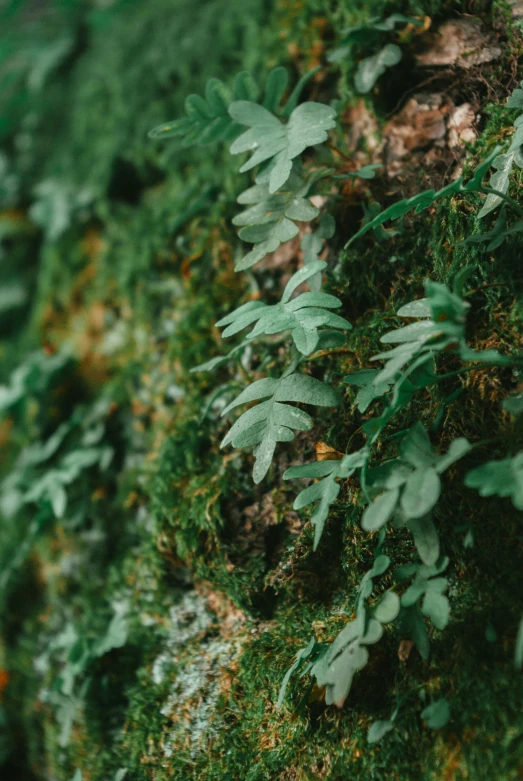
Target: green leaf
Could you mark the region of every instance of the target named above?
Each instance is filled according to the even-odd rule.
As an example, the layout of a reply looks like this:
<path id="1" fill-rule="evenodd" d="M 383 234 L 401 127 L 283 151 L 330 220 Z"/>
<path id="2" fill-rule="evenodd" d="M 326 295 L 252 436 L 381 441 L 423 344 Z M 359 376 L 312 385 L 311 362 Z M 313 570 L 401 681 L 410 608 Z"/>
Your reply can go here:
<path id="1" fill-rule="evenodd" d="M 235 128 L 227 110 L 232 98 L 231 94 L 227 87 L 218 79 L 211 79 L 207 84 L 204 99 L 197 95 L 189 95 L 185 102 L 186 117 L 159 125 L 149 132 L 149 138 L 162 139 L 180 137 L 183 141 L 183 146 L 189 146 L 195 143 L 205 145 L 228 139 L 239 131 L 238 125 Z"/>
<path id="2" fill-rule="evenodd" d="M 446 596 L 438 593 L 430 588 L 428 588 L 425 594 L 422 605 L 422 612 L 429 617 L 432 623 L 438 630 L 442 631 L 448 624 L 450 613 L 450 609 L 449 602 Z M 440 579 L 442 580 L 446 582 L 446 579 Z"/>
<path id="3" fill-rule="evenodd" d="M 385 525 L 395 511 L 398 502 L 399 494 L 399 488 L 395 488 L 386 491 L 376 498 L 365 510 L 362 517 L 362 528 L 367 531 L 376 531 Z"/>
<path id="4" fill-rule="evenodd" d="M 226 414 L 238 405 L 270 396 L 268 400 L 262 402 L 244 412 L 231 428 L 221 443 L 222 448 L 231 443 L 236 447 L 244 448 L 256 445 L 253 478 L 255 483 L 259 483 L 266 475 L 271 463 L 277 442 L 293 441 L 295 430 L 307 431 L 311 429 L 313 424 L 311 417 L 303 411 L 282 402 L 295 402 L 309 404 L 316 406 L 335 406 L 340 402 L 334 390 L 321 381 L 307 375 L 285 373 L 278 380 L 267 378 L 256 382 L 249 386 L 221 413 Z"/>
<path id="5" fill-rule="evenodd" d="M 321 270 L 327 264 L 319 262 L 304 267 L 291 277 L 285 289 L 280 303 L 269 307 L 257 301 L 247 303 L 216 323 L 217 326 L 227 326 L 223 333 L 225 338 L 235 334 L 241 330 L 254 324 L 253 328 L 248 335 L 248 339 L 253 339 L 262 334 L 268 335 L 290 330 L 297 349 L 304 355 L 308 355 L 316 350 L 319 340 L 319 328 L 324 325 L 345 330 L 351 329 L 350 322 L 330 312 L 324 307 L 335 308 L 341 306 L 341 302 L 333 296 L 320 293 L 304 293 L 293 300 L 289 300 L 293 292 L 298 286 Z"/>
<path id="6" fill-rule="evenodd" d="M 451 442 L 447 454 L 442 456 L 438 456 L 435 466 L 436 471 L 440 474 L 471 451 L 472 446 L 466 438 L 457 438 Z"/>
<path id="7" fill-rule="evenodd" d="M 424 191 L 410 198 L 396 203 L 375 215 L 363 225 L 363 227 L 345 244 L 345 248 L 369 231 L 378 229 L 382 225 L 389 220 L 394 220 L 414 209 L 418 212 L 431 206 L 438 200 L 444 197 L 448 197 L 462 190 L 463 188 L 462 179 L 460 178 L 438 191 L 430 190 Z"/>
<path id="8" fill-rule="evenodd" d="M 403 437 L 400 448 L 401 458 L 415 468 L 432 466 L 436 459 L 427 431 L 420 421 L 413 426 L 409 430 L 405 437 Z"/>
<path id="9" fill-rule="evenodd" d="M 428 467 L 423 467 L 414 471 L 407 479 L 401 495 L 401 507 L 404 514 L 407 519 L 416 519 L 426 515 L 435 505 L 439 498 L 441 490 L 441 484 L 439 476 L 435 469 Z"/>
<path id="10" fill-rule="evenodd" d="M 328 460 L 324 461 L 319 461 L 308 464 L 304 464 L 288 468 L 283 475 L 283 480 L 301 478 L 322 478 L 337 470 L 340 462 L 333 460 Z"/>
<path id="11" fill-rule="evenodd" d="M 259 90 L 250 73 L 241 71 L 235 78 L 232 91 L 218 79 L 213 78 L 208 81 L 205 90 L 205 98 L 195 95 L 188 96 L 185 102 L 186 117 L 162 124 L 152 129 L 149 133 L 149 137 L 155 139 L 180 138 L 183 147 L 188 147 L 194 144 L 206 146 L 219 141 L 229 141 L 241 133 L 241 127 L 233 121 L 228 111 L 229 106 L 233 100 L 241 100 L 255 102 L 258 98 Z M 274 79 L 273 72 L 269 76 L 269 80 Z M 275 69 L 279 71 L 285 69 Z"/>
<path id="12" fill-rule="evenodd" d="M 338 708 L 342 707 L 349 693 L 355 673 L 362 669 L 367 664 L 368 658 L 368 652 L 366 648 L 356 643 L 344 649 L 334 661 L 330 664 L 328 672 L 328 679 L 326 683 L 326 705 L 335 704 Z"/>
<path id="13" fill-rule="evenodd" d="M 53 469 L 45 473 L 43 477 L 38 480 L 24 496 L 24 501 L 28 503 L 34 502 L 37 503 L 43 500 L 47 499 L 51 504 L 54 515 L 58 518 L 62 518 L 65 512 L 67 504 L 67 494 L 64 487 L 64 481 L 59 471 Z"/>
<path id="14" fill-rule="evenodd" d="M 355 385 L 359 387 L 366 386 L 372 383 L 380 371 L 376 369 L 364 369 L 351 374 L 347 375 L 344 380 L 345 383 L 351 385 Z"/>
<path id="15" fill-rule="evenodd" d="M 322 461 L 289 468 L 283 475 L 284 479 L 303 478 L 301 477 L 325 478 L 302 490 L 296 498 L 293 507 L 298 510 L 319 500 L 319 502 L 311 517 L 311 522 L 315 527 L 314 551 L 318 546 L 331 505 L 336 499 L 339 493 L 340 486 L 335 482 L 336 478 L 346 478 L 350 476 L 365 463 L 368 453 L 365 448 L 357 452 L 346 456 L 339 460 Z"/>
<path id="16" fill-rule="evenodd" d="M 508 190 L 510 173 L 512 169 L 514 161 L 514 152 L 507 154 L 501 154 L 494 160 L 492 165 L 497 170 L 492 175 L 490 181 L 490 187 L 502 193 L 506 194 Z M 488 214 L 496 208 L 502 202 L 502 198 L 498 195 L 488 194 L 484 204 L 478 215 L 478 219 L 480 219 Z"/>
<path id="17" fill-rule="evenodd" d="M 271 396 L 273 396 L 275 391 L 278 386 L 278 380 L 270 378 L 265 378 L 255 382 L 250 385 L 232 402 L 221 412 L 222 417 L 234 408 L 239 405 Z"/>
<path id="18" fill-rule="evenodd" d="M 275 394 L 275 401 L 304 403 L 319 406 L 332 407 L 339 405 L 339 398 L 336 393 L 332 388 L 322 381 L 305 374 L 291 374 L 281 379 Z"/>
<path id="19" fill-rule="evenodd" d="M 371 578 L 381 575 L 387 570 L 390 564 L 390 559 L 387 555 L 381 554 L 376 557 L 374 561 L 373 566 L 369 573 Z"/>
<path id="20" fill-rule="evenodd" d="M 507 227 L 507 211 L 504 205 L 500 211 L 493 228 L 485 233 L 472 235 L 457 243 L 456 246 L 475 244 L 482 243 L 488 243 L 484 250 L 490 253 L 503 244 L 506 238 L 512 235 L 523 232 L 523 221 L 519 220 L 509 227 Z"/>
<path id="21" fill-rule="evenodd" d="M 378 642 L 382 636 L 383 630 L 381 622 L 375 618 L 367 619 L 364 602 L 372 592 L 373 585 L 372 578 L 384 573 L 390 564 L 389 557 L 379 553 L 382 540 L 380 541 L 372 569 L 364 575 L 359 585 L 356 618 L 345 625 L 331 644 L 320 652 L 309 670 L 316 679 L 318 686 L 326 686 L 325 700 L 327 704 L 342 706 L 350 690 L 355 673 L 364 667 L 368 659 L 368 652 L 366 646 Z M 383 620 L 390 620 L 399 603 L 394 597 L 383 597 L 376 610 L 381 611 Z M 360 459 L 369 457 L 367 452 L 359 451 L 358 454 L 352 454 L 353 464 L 357 463 L 357 455 Z M 391 715 L 391 720 L 396 719 L 397 710 Z"/>
<path id="22" fill-rule="evenodd" d="M 410 635 L 419 653 L 424 660 L 428 660 L 430 653 L 430 643 L 425 622 L 421 613 L 417 605 L 404 609 L 401 615 L 402 619 L 402 630 Z"/>
<path id="23" fill-rule="evenodd" d="M 365 94 L 371 91 L 379 77 L 389 68 L 399 63 L 402 57 L 401 49 L 396 44 L 386 44 L 379 53 L 371 57 L 366 58 L 359 63 L 355 78 L 355 86 L 358 92 Z"/>
<path id="24" fill-rule="evenodd" d="M 259 89 L 253 78 L 249 72 L 245 71 L 236 75 L 234 82 L 234 97 L 239 100 L 246 100 L 256 102 L 259 95 Z"/>
<path id="25" fill-rule="evenodd" d="M 509 413 L 515 417 L 517 417 L 523 413 L 523 392 L 520 392 L 503 400 L 502 404 L 502 408 Z"/>
<path id="26" fill-rule="evenodd" d="M 450 716 L 450 709 L 447 701 L 443 697 L 425 708 L 422 712 L 421 717 L 425 721 L 427 726 L 431 729 L 440 729 L 448 723 Z"/>
<path id="27" fill-rule="evenodd" d="M 394 722 L 391 720 L 378 720 L 371 725 L 367 734 L 367 740 L 369 744 L 375 744 L 382 740 L 383 737 L 394 728 Z"/>
<path id="28" fill-rule="evenodd" d="M 335 62 L 349 55 L 352 50 L 352 45 L 355 44 L 362 47 L 368 47 L 374 45 L 381 38 L 383 33 L 392 32 L 397 24 L 422 26 L 424 22 L 414 17 L 408 17 L 400 13 L 394 13 L 383 19 L 377 16 L 369 19 L 357 26 L 347 28 L 342 31 L 342 36 L 341 40 L 344 45 L 329 53 L 328 58 L 328 62 Z"/>
<path id="29" fill-rule="evenodd" d="M 482 497 L 497 495 L 501 497 L 510 497 L 515 508 L 523 511 L 523 450 L 514 457 L 501 460 L 493 460 L 468 472 L 464 480 L 466 487 L 476 488 Z"/>
<path id="30" fill-rule="evenodd" d="M 265 94 L 263 102 L 263 106 L 269 111 L 273 113 L 277 111 L 288 84 L 289 76 L 288 71 L 283 67 L 277 67 L 270 72 L 268 76 L 265 88 Z"/>
<path id="31" fill-rule="evenodd" d="M 419 321 L 387 333 L 380 338 L 381 343 L 400 343 L 417 342 L 420 338 L 424 340 L 427 336 L 431 336 L 438 332 L 437 326 L 430 318 L 429 320 Z"/>
<path id="32" fill-rule="evenodd" d="M 317 550 L 329 512 L 330 506 L 338 497 L 340 490 L 340 485 L 336 483 L 333 475 L 321 481 L 326 486 L 322 489 L 320 500 L 311 517 L 311 523 L 315 528 L 315 532 L 313 546 L 313 551 Z"/>
<path id="33" fill-rule="evenodd" d="M 283 703 L 289 682 L 293 674 L 312 653 L 318 645 L 313 637 L 305 648 L 300 650 L 297 655 L 294 662 L 285 675 L 280 688 L 276 706 L 278 711 Z"/>
<path id="34" fill-rule="evenodd" d="M 412 517 L 408 522 L 408 527 L 413 535 L 416 547 L 421 559 L 425 565 L 430 566 L 434 565 L 439 558 L 440 548 L 438 535 L 430 515 L 428 514 L 421 517 Z"/>
<path id="35" fill-rule="evenodd" d="M 394 592 L 389 590 L 384 593 L 380 601 L 374 610 L 374 618 L 378 621 L 383 624 L 389 623 L 395 620 L 399 613 L 401 605 L 399 596 Z"/>
<path id="36" fill-rule="evenodd" d="M 493 355 L 469 351 L 470 355 L 466 352 L 465 335 L 465 320 L 469 304 L 453 293 L 444 285 L 426 280 L 425 285 L 427 296 L 419 301 L 411 303 L 400 309 L 401 314 L 409 317 L 430 315 L 428 318 L 388 333 L 381 337 L 381 341 L 387 343 L 397 343 L 398 346 L 389 351 L 372 356 L 372 360 L 386 360 L 386 365 L 373 379 L 372 384 L 376 387 L 386 383 L 394 383 L 391 400 L 381 419 L 377 419 L 375 426 L 376 430 L 372 431 L 374 441 L 391 417 L 407 404 L 416 390 L 437 382 L 438 378 L 432 371 L 435 355 L 440 352 L 452 350 L 457 352 L 460 356 L 480 361 L 491 360 L 502 365 L 508 360 L 505 356 Z M 368 426 L 371 421 L 363 425 Z"/>
<path id="37" fill-rule="evenodd" d="M 127 642 L 129 631 L 128 618 L 126 614 L 122 612 L 116 612 L 107 629 L 106 633 L 96 644 L 93 650 L 95 656 L 100 657 L 114 649 L 123 647 Z"/>
<path id="38" fill-rule="evenodd" d="M 420 566 L 414 565 L 416 576 L 414 581 L 401 597 L 401 606 L 409 612 L 406 618 L 406 622 L 410 629 L 411 633 L 415 632 L 428 656 L 428 638 L 424 629 L 423 619 L 417 613 L 411 612 L 415 609 L 419 612 L 416 604 L 423 596 L 422 612 L 428 616 L 436 628 L 442 630 L 448 623 L 450 612 L 450 608 L 448 600 L 444 593 L 448 585 L 448 580 L 443 577 L 436 577 L 448 566 L 448 558 L 443 558 L 434 565 L 424 565 Z M 395 574 L 398 580 L 404 575 L 401 570 L 405 570 L 405 574 L 408 578 L 413 574 L 412 567 L 398 569 Z"/>
<path id="39" fill-rule="evenodd" d="M 263 259 L 265 255 L 276 250 L 282 244 L 298 235 L 299 231 L 296 221 L 308 221 L 315 218 L 320 212 L 306 196 L 310 184 L 293 170 L 286 184 L 285 188 L 276 193 L 271 194 L 267 184 L 258 184 L 243 192 L 238 199 L 238 203 L 250 206 L 234 218 L 233 223 L 241 228 L 239 235 L 241 239 L 254 244 L 254 248 L 236 264 L 236 271 L 243 270 L 251 267 Z"/>
<path id="40" fill-rule="evenodd" d="M 285 184 L 291 173 L 293 159 L 299 156 L 309 146 L 320 144 L 327 140 L 329 130 L 335 127 L 336 112 L 327 105 L 311 102 L 302 104 L 293 110 L 286 125 L 282 124 L 278 118 L 262 107 L 247 101 L 235 101 L 229 107 L 229 113 L 235 122 L 246 125 L 250 128 L 233 143 L 230 150 L 232 154 L 239 154 L 248 151 L 254 151 L 251 157 L 239 171 L 244 172 L 270 159 L 269 193 L 275 193 Z"/>

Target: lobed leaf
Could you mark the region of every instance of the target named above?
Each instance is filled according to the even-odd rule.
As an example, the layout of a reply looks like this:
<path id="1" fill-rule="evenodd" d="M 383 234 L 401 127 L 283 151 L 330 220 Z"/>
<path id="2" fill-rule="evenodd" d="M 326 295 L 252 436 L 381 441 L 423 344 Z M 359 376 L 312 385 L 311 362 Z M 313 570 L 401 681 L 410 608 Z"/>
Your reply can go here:
<path id="1" fill-rule="evenodd" d="M 236 447 L 242 448 L 256 445 L 253 479 L 258 484 L 266 475 L 271 464 L 277 442 L 293 441 L 295 430 L 310 430 L 313 424 L 310 416 L 303 411 L 283 402 L 305 403 L 315 406 L 335 406 L 340 402 L 335 391 L 323 382 L 307 375 L 292 373 L 285 373 L 278 379 L 267 378 L 257 381 L 247 388 L 222 412 L 223 416 L 239 405 L 264 398 L 270 398 L 247 410 L 233 425 L 220 444 L 222 448 L 231 443 Z"/>
<path id="2" fill-rule="evenodd" d="M 247 171 L 264 162 L 271 160 L 268 187 L 270 195 L 279 191 L 288 180 L 292 169 L 292 161 L 308 147 L 322 143 L 327 140 L 329 130 L 335 127 L 336 112 L 327 105 L 312 102 L 304 103 L 293 110 L 289 117 L 287 124 L 283 124 L 276 116 L 263 107 L 248 101 L 234 101 L 229 107 L 229 114 L 235 122 L 250 127 L 231 145 L 230 152 L 234 155 L 249 151 L 253 153 L 250 159 L 241 167 L 240 172 Z"/>
<path id="3" fill-rule="evenodd" d="M 504 498 L 510 497 L 515 508 L 523 511 L 523 450 L 512 458 L 491 461 L 468 472 L 464 480 L 466 487 L 476 488 L 483 497 L 496 495 Z"/>

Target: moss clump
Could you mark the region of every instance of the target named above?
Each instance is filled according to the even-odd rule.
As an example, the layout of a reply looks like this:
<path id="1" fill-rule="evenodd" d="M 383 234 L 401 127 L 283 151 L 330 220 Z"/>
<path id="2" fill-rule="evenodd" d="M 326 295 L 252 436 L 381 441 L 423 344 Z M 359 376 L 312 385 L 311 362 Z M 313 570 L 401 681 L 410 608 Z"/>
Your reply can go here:
<path id="1" fill-rule="evenodd" d="M 334 159 L 355 168 L 379 155 L 364 132 L 355 148 L 350 146 L 349 111 L 365 111 L 380 144 L 391 115 L 430 75 L 415 65 L 416 32 L 400 40 L 405 58 L 362 100 L 353 87 L 355 64 L 349 58 L 332 67 L 325 62 L 339 31 L 376 15 L 399 13 L 432 17 L 432 25 L 473 13 L 502 44 L 503 56 L 462 73 L 455 68 L 434 72 L 433 89 L 477 106 L 477 141 L 455 152 L 469 170 L 510 134 L 514 115 L 503 106 L 521 53 L 521 28 L 504 2 L 295 2 L 132 0 L 63 4 L 12 3 L 0 11 L 0 174 L 0 280 L 5 289 L 22 291 L 14 308 L 0 309 L 0 365 L 6 378 L 25 361 L 29 368 L 23 392 L 0 423 L 0 443 L 8 454 L 1 468 L 0 761 L 2 779 L 69 781 L 78 768 L 86 781 L 112 781 L 123 768 L 131 781 L 202 781 L 455 779 L 516 781 L 523 763 L 521 707 L 523 679 L 512 665 L 520 608 L 523 527 L 509 500 L 484 499 L 462 485 L 465 470 L 507 453 L 507 440 L 520 447 L 523 432 L 499 406 L 522 379 L 509 368 L 482 369 L 420 392 L 395 420 L 395 434 L 421 419 L 445 452 L 450 440 L 463 435 L 480 445 L 447 474 L 435 517 L 449 560 L 451 622 L 443 633 L 431 630 L 431 659 L 404 650 L 401 631 L 389 625 L 341 711 L 327 706 L 307 677 L 292 682 L 282 710 L 276 710 L 277 691 L 293 657 L 312 637 L 329 643 L 353 615 L 356 590 L 372 563 L 376 540 L 359 528 L 364 500 L 356 480 L 344 481 L 316 553 L 308 512 L 291 509 L 296 487 L 280 479 L 288 465 L 311 460 L 318 440 L 346 453 L 365 443 L 353 387 L 344 385 L 345 374 L 368 365 L 384 333 L 402 324 L 396 309 L 422 294 L 424 278 L 451 285 L 462 268 L 473 267 L 465 296 L 471 305 L 467 338 L 472 348 L 521 349 L 522 271 L 517 260 L 522 238 L 516 234 L 494 252 L 459 241 L 492 225 L 477 218 L 480 196 L 449 199 L 393 225 L 398 234 L 368 235 L 344 250 L 345 243 L 360 226 L 362 201 L 377 200 L 382 206 L 448 182 L 455 161 L 448 149 L 423 148 L 424 166 L 406 156 L 398 178 L 383 172 L 332 200 L 338 233 L 327 245 L 328 283 L 353 327 L 345 347 L 325 352 L 310 368 L 315 377 L 326 377 L 344 396 L 338 412 L 317 415 L 317 429 L 282 450 L 267 480 L 255 487 L 250 478 L 252 456 L 218 449 L 226 428 L 219 415 L 226 396 L 281 365 L 255 349 L 245 366 L 221 365 L 214 374 L 192 373 L 190 368 L 224 352 L 227 344 L 212 325 L 244 296 L 277 296 L 287 270 L 254 271 L 242 279 L 233 272 L 238 245 L 231 223 L 238 193 L 248 185 L 225 147 L 185 150 L 147 140 L 150 128 L 181 113 L 184 99 L 216 75 L 227 82 L 247 68 L 262 82 L 271 67 L 287 64 L 296 75 L 320 63 L 323 67 L 308 88 L 309 97 L 339 109 L 343 148 L 331 150 Z M 36 481 L 77 449 L 111 447 L 112 461 L 88 465 L 67 491 L 67 512 L 57 519 L 50 498 L 13 510 L 21 492 L 12 474 Z M 442 731 L 430 731 L 419 716 L 425 704 L 442 695 L 449 701 L 452 719 Z M 412 536 L 390 530 L 383 545 L 396 566 L 412 561 Z M 387 717 L 401 703 L 396 729 L 374 747 L 366 742 L 370 723 Z M 27 473 L 27 448 L 43 445 L 62 426 L 69 427 L 62 441 Z M 382 459 L 397 455 L 394 435 L 379 447 Z M 521 171 L 512 176 L 510 195 L 519 198 Z"/>

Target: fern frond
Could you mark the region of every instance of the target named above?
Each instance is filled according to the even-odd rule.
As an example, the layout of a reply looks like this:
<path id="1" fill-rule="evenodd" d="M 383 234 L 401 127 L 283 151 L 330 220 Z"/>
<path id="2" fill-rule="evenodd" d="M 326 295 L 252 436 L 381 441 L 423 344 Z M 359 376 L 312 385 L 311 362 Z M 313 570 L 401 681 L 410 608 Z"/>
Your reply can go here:
<path id="1" fill-rule="evenodd" d="M 328 310 L 341 307 L 341 301 L 332 295 L 319 292 L 304 293 L 291 300 L 291 296 L 299 285 L 320 273 L 326 266 L 326 262 L 318 261 L 302 268 L 291 277 L 282 295 L 280 303 L 270 306 L 258 301 L 252 301 L 240 307 L 216 323 L 216 327 L 225 327 L 223 337 L 227 338 L 254 324 L 252 331 L 247 335 L 250 340 L 262 334 L 270 335 L 289 330 L 298 351 L 304 355 L 308 355 L 316 350 L 319 340 L 319 328 L 324 325 L 335 329 L 348 330 L 352 328 L 348 321 Z"/>
<path id="2" fill-rule="evenodd" d="M 276 193 L 271 193 L 267 184 L 259 183 L 249 188 L 238 196 L 238 203 L 249 207 L 235 217 L 232 222 L 240 228 L 239 237 L 244 241 L 254 244 L 254 248 L 235 265 L 235 271 L 248 269 L 263 259 L 267 254 L 275 251 L 282 244 L 294 238 L 300 232 L 296 222 L 307 222 L 316 218 L 320 212 L 306 196 L 312 183 L 293 170 L 284 188 Z"/>
<path id="3" fill-rule="evenodd" d="M 259 380 L 249 386 L 222 412 L 222 417 L 237 406 L 254 401 L 265 400 L 243 413 L 239 419 L 235 422 L 222 442 L 221 447 L 231 444 L 235 447 L 241 448 L 256 446 L 253 478 L 255 483 L 261 482 L 269 470 L 277 443 L 294 440 L 295 431 L 310 431 L 314 425 L 310 414 L 288 403 L 302 403 L 320 407 L 332 407 L 338 405 L 339 399 L 334 390 L 323 382 L 308 375 L 293 373 L 295 362 L 279 379 L 267 378 Z"/>
<path id="4" fill-rule="evenodd" d="M 326 142 L 328 135 L 328 131 L 336 126 L 336 111 L 327 105 L 311 102 L 305 102 L 292 111 L 287 124 L 283 124 L 276 116 L 266 109 L 251 101 L 240 100 L 232 103 L 229 108 L 229 113 L 235 122 L 250 128 L 232 143 L 230 150 L 233 155 L 245 152 L 253 152 L 252 157 L 241 167 L 240 172 L 245 172 L 266 161 L 270 161 L 269 172 L 269 193 L 275 193 L 286 183 L 291 173 L 292 161 L 308 147 Z"/>
<path id="5" fill-rule="evenodd" d="M 483 179 L 497 157 L 502 147 L 498 146 L 477 168 L 470 179 L 465 184 L 462 176 L 438 191 L 432 189 L 424 191 L 412 197 L 396 203 L 376 215 L 364 224 L 360 230 L 345 244 L 345 248 L 370 230 L 375 230 L 389 220 L 395 220 L 413 210 L 418 213 L 431 206 L 438 200 L 459 193 L 474 192 L 481 191 Z"/>
<path id="6" fill-rule="evenodd" d="M 296 511 L 319 501 L 311 517 L 311 522 L 315 528 L 313 549 L 316 550 L 322 535 L 331 505 L 336 499 L 340 490 L 340 486 L 335 480 L 340 479 L 345 479 L 353 475 L 356 469 L 363 467 L 367 460 L 369 454 L 367 448 L 345 456 L 341 459 L 320 461 L 289 468 L 283 475 L 284 480 L 303 478 L 322 478 L 301 491 L 296 498 L 293 506 Z"/>
<path id="7" fill-rule="evenodd" d="M 219 141 L 230 142 L 242 133 L 241 125 L 236 123 L 229 113 L 230 105 L 241 100 L 256 104 L 260 94 L 260 89 L 249 72 L 245 71 L 236 75 L 232 89 L 216 78 L 210 79 L 205 88 L 205 98 L 194 94 L 187 97 L 185 104 L 186 116 L 157 126 L 148 133 L 149 137 L 157 139 L 180 138 L 182 147 L 189 147 L 195 144 L 205 146 Z M 303 88 L 319 69 L 312 69 L 300 79 L 284 106 L 280 105 L 288 84 L 289 77 L 286 69 L 278 66 L 268 74 L 264 91 L 263 106 L 267 111 L 280 114 L 284 118 L 289 116 L 296 107 Z"/>

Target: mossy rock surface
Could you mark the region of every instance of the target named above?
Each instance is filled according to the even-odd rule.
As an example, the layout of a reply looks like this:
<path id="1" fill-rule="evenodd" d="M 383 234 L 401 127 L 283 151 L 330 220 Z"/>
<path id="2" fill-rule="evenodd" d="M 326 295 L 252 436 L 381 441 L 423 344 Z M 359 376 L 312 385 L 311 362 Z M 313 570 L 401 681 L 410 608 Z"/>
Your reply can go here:
<path id="1" fill-rule="evenodd" d="M 297 483 L 281 480 L 286 467 L 313 460 L 318 441 L 346 453 L 366 443 L 353 389 L 342 381 L 349 372 L 369 366 L 384 333 L 403 324 L 396 310 L 423 294 L 424 279 L 451 285 L 467 264 L 468 342 L 475 349 L 522 350 L 522 238 L 516 234 L 494 251 L 459 241 L 491 228 L 495 218 L 477 219 L 483 196 L 453 197 L 386 227 L 398 233 L 368 235 L 345 247 L 361 224 L 363 202 L 389 204 L 468 173 L 513 132 L 514 115 L 505 102 L 520 80 L 523 16 L 518 3 L 418 0 L 401 2 L 304 0 L 98 0 L 36 3 L 12 0 L 0 5 L 0 287 L 0 366 L 5 384 L 19 365 L 26 366 L 24 393 L 0 423 L 1 469 L 0 532 L 0 777 L 6 781 L 283 781 L 344 780 L 518 781 L 523 770 L 523 674 L 514 668 L 514 647 L 522 608 L 523 518 L 508 499 L 483 498 L 463 485 L 465 470 L 521 449 L 523 431 L 500 404 L 522 381 L 511 367 L 487 367 L 420 392 L 394 421 L 394 434 L 422 421 L 439 452 L 462 435 L 479 446 L 447 472 L 435 519 L 449 564 L 451 620 L 443 632 L 430 628 L 431 656 L 426 661 L 389 625 L 341 709 L 325 705 L 322 692 L 306 677 L 292 680 L 283 707 L 275 707 L 281 683 L 296 654 L 311 639 L 329 643 L 352 616 L 359 582 L 372 565 L 377 539 L 359 526 L 365 501 L 355 480 L 344 481 L 316 552 L 308 510 L 293 511 Z M 338 228 L 325 250 L 328 290 L 341 298 L 343 315 L 354 325 L 344 347 L 321 354 L 310 371 L 334 386 L 343 398 L 337 410 L 320 409 L 314 430 L 279 450 L 267 479 L 257 486 L 251 481 L 252 455 L 218 446 L 226 431 L 222 400 L 261 375 L 256 351 L 248 367 L 225 363 L 212 374 L 189 370 L 228 349 L 213 323 L 254 294 L 277 301 L 289 272 L 278 257 L 247 275 L 233 272 L 242 248 L 232 224 L 238 196 L 250 183 L 224 145 L 183 149 L 175 142 L 148 139 L 150 128 L 181 115 L 187 94 L 202 93 L 211 76 L 230 84 L 237 73 L 248 69 L 260 83 L 275 66 L 286 65 L 294 79 L 319 64 L 305 96 L 337 108 L 342 147 L 307 152 L 305 160 L 333 161 L 343 172 L 377 161 L 385 164 L 373 180 L 348 180 L 323 189 Z M 393 34 L 404 59 L 384 74 L 367 96 L 357 94 L 351 58 L 327 62 L 342 29 L 400 12 L 421 22 Z M 39 479 L 65 455 L 89 452 L 58 513 L 47 498 L 23 505 L 18 480 Z M 479 63 L 428 64 L 425 56 L 442 24 L 476 24 L 484 43 Z M 412 560 L 414 545 L 407 531 L 389 530 L 383 548 L 397 567 Z M 419 714 L 440 696 L 450 704 L 451 718 L 443 729 L 431 730 Z M 388 717 L 399 701 L 397 727 L 375 746 L 366 741 L 371 723 Z M 56 447 L 35 457 L 30 474 L 21 454 L 59 432 Z M 379 448 L 383 460 L 397 454 L 397 439 L 391 435 Z M 519 167 L 512 175 L 509 195 L 518 201 L 522 178 Z M 297 243 L 287 261 L 294 272 L 302 260 Z M 275 354 L 263 368 L 276 374 L 281 356 Z M 470 118 L 457 132 L 452 123 L 457 116 Z"/>

